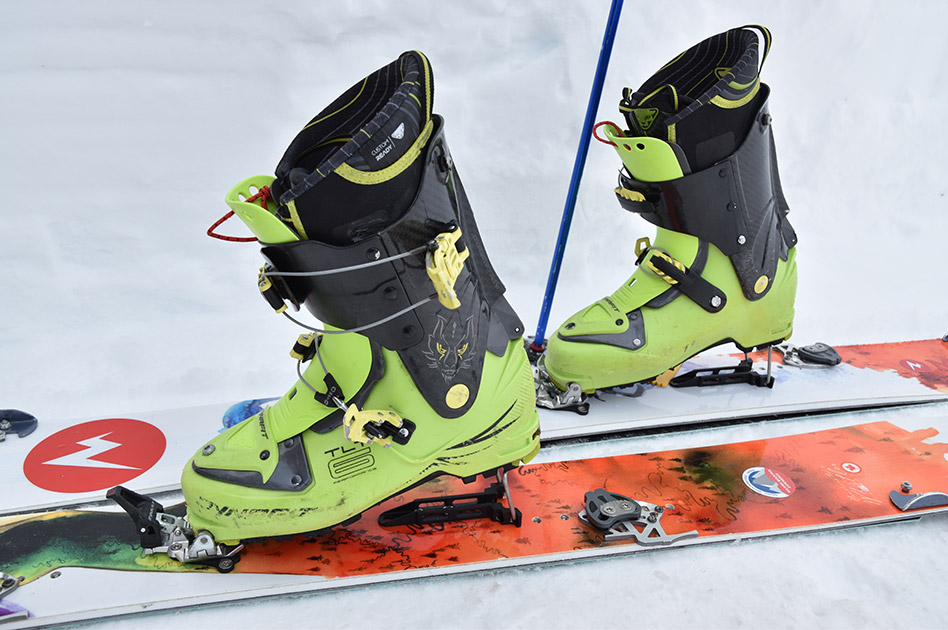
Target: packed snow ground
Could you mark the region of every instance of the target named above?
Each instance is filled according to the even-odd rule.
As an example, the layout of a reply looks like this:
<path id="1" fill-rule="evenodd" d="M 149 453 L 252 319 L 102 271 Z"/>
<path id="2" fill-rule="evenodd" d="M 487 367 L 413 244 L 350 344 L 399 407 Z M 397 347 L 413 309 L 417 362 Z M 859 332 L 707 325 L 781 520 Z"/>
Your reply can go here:
<path id="1" fill-rule="evenodd" d="M 226 210 L 222 196 L 238 179 L 271 171 L 298 129 L 349 85 L 409 48 L 427 53 L 435 73 L 435 110 L 446 117 L 446 133 L 494 264 L 529 331 L 535 327 L 609 3 L 523 0 L 516 2 L 309 2 L 35 1 L 0 3 L 0 63 L 2 139 L 0 143 L 0 234 L 0 406 L 26 409 L 41 417 L 84 417 L 271 395 L 287 389 L 295 375 L 286 353 L 298 330 L 268 309 L 255 288 L 258 248 L 208 240 L 203 231 Z M 765 67 L 783 182 L 801 245 L 795 340 L 838 344 L 936 337 L 948 332 L 944 263 L 948 71 L 948 6 L 940 2 L 627 2 L 597 119 L 620 119 L 616 107 L 622 86 L 636 87 L 669 59 L 711 34 L 746 23 L 763 23 L 774 32 L 774 47 Z M 942 580 L 948 535 L 941 521 L 670 552 L 632 558 L 386 586 L 113 622 L 111 626 L 259 627 L 263 625 L 345 627 L 569 627 L 617 623 L 669 627 L 938 627 L 948 620 Z M 618 161 L 611 149 L 593 143 L 550 322 L 553 328 L 574 311 L 613 290 L 632 270 L 634 238 L 652 233 L 651 226 L 619 209 L 612 193 Z M 662 448 L 701 442 L 690 434 Z M 217 430 L 218 418 L 208 418 L 208 435 Z"/>

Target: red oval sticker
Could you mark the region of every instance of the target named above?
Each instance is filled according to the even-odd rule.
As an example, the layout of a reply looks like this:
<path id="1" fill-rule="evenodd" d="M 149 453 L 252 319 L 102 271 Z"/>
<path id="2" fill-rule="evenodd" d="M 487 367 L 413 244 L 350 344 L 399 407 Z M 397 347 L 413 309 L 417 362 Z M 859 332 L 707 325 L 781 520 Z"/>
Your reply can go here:
<path id="1" fill-rule="evenodd" d="M 115 418 L 85 422 L 60 431 L 46 438 L 34 447 L 24 460 L 23 469 L 28 480 L 38 487 L 55 492 L 76 493 L 103 490 L 130 481 L 147 471 L 159 461 L 165 450 L 166 440 L 162 432 L 153 425 L 139 420 Z"/>

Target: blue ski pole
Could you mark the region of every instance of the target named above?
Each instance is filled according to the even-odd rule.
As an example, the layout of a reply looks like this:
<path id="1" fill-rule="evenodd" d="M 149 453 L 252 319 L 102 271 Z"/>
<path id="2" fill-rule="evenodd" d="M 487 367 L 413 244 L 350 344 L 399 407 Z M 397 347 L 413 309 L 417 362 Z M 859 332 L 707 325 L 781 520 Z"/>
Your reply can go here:
<path id="1" fill-rule="evenodd" d="M 586 115 L 569 187 L 567 198 L 561 222 L 537 328 L 531 347 L 536 351 L 542 351 L 551 307 L 573 215 L 580 182 L 584 168 L 596 115 L 611 54 L 622 6 L 624 0 L 613 0 L 608 18 L 596 71 L 587 107 Z"/>

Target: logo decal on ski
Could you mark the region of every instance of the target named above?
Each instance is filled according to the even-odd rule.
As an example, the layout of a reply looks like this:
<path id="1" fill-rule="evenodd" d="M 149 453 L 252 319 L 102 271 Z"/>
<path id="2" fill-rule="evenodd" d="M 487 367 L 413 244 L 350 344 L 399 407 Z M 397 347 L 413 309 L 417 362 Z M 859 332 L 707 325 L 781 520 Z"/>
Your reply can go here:
<path id="1" fill-rule="evenodd" d="M 746 486 L 756 493 L 769 498 L 785 498 L 791 495 L 795 490 L 795 485 L 789 477 L 773 469 L 764 467 L 752 467 L 744 471 L 742 478 Z"/>
<path id="2" fill-rule="evenodd" d="M 53 492 L 76 493 L 104 490 L 136 478 L 154 466 L 164 453 L 166 445 L 165 435 L 155 426 L 139 420 L 115 418 L 81 423 L 53 434 L 36 445 L 24 460 L 23 469 L 26 476 L 33 485 Z"/>

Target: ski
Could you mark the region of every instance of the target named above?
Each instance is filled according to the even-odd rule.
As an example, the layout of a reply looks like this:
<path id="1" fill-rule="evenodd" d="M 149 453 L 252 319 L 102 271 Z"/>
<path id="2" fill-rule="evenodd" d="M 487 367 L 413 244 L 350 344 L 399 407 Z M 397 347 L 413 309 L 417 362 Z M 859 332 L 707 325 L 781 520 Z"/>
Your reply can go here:
<path id="1" fill-rule="evenodd" d="M 510 496 L 498 495 L 502 503 L 521 512 L 519 523 L 482 513 L 478 518 L 435 518 L 419 521 L 403 516 L 429 500 L 475 494 L 461 480 L 443 476 L 370 509 L 357 521 L 316 535 L 244 542 L 223 568 L 213 557 L 204 562 L 179 562 L 171 549 L 143 551 L 140 529 L 121 511 L 64 511 L 0 517 L 0 568 L 16 585 L 4 598 L 35 616 L 10 622 L 12 628 L 95 619 L 148 610 L 167 610 L 218 602 L 358 586 L 386 582 L 639 553 L 745 539 L 858 527 L 923 517 L 948 511 L 948 446 L 943 442 L 947 426 L 944 414 L 929 414 L 927 420 L 938 427 L 907 430 L 895 424 L 901 414 L 891 411 L 892 419 L 749 441 L 578 459 L 557 459 L 510 470 L 504 480 Z M 81 600 L 61 596 L 81 580 L 96 586 Z M 159 585 L 174 572 L 174 594 Z M 180 507 L 171 506 L 166 512 L 181 514 Z"/>

